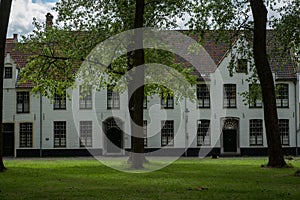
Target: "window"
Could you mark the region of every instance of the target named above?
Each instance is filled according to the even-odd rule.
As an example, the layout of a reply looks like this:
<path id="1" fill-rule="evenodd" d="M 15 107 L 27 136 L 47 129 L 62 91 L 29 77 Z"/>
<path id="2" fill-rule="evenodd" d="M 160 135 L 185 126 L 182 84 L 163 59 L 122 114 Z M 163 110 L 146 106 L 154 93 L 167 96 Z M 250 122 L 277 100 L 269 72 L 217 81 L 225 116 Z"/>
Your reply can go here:
<path id="1" fill-rule="evenodd" d="M 29 92 L 17 92 L 17 113 L 29 113 L 30 103 L 30 99 Z"/>
<path id="2" fill-rule="evenodd" d="M 4 67 L 4 78 L 7 79 L 11 79 L 12 77 L 12 67 Z"/>
<path id="3" fill-rule="evenodd" d="M 64 121 L 55 121 L 54 124 L 54 147 L 66 147 L 66 122 Z"/>
<path id="4" fill-rule="evenodd" d="M 282 146 L 283 145 L 289 145 L 289 120 L 287 119 L 279 119 L 279 129 L 281 141 Z"/>
<path id="5" fill-rule="evenodd" d="M 249 121 L 249 125 L 250 141 L 250 145 L 263 145 L 263 120 L 259 119 L 253 119 Z"/>
<path id="6" fill-rule="evenodd" d="M 237 64 L 236 72 L 239 73 L 247 73 L 247 59 L 238 59 Z"/>
<path id="7" fill-rule="evenodd" d="M 92 121 L 80 121 L 80 146 L 83 147 L 92 147 Z"/>
<path id="8" fill-rule="evenodd" d="M 32 123 L 20 123 L 20 147 L 32 147 L 33 132 L 32 131 Z"/>
<path id="9" fill-rule="evenodd" d="M 120 97 L 118 92 L 108 88 L 107 91 L 107 109 L 120 109 Z"/>
<path id="10" fill-rule="evenodd" d="M 198 120 L 197 123 L 197 146 L 201 146 L 203 145 L 207 146 L 210 145 L 211 140 L 210 139 L 210 120 Z"/>
<path id="11" fill-rule="evenodd" d="M 143 126 L 144 140 L 144 146 L 147 146 L 147 120 L 144 120 L 143 122 Z"/>
<path id="12" fill-rule="evenodd" d="M 143 109 L 147 109 L 147 96 L 144 96 L 143 107 Z"/>
<path id="13" fill-rule="evenodd" d="M 250 108 L 262 108 L 261 91 L 260 85 L 258 84 L 250 84 L 249 87 L 249 93 L 252 99 L 250 100 L 249 105 Z"/>
<path id="14" fill-rule="evenodd" d="M 80 99 L 79 106 L 80 104 L 80 109 L 92 109 L 92 87 L 90 86 L 87 88 L 83 88 L 81 85 L 80 88 Z"/>
<path id="15" fill-rule="evenodd" d="M 198 104 L 198 108 L 210 108 L 210 95 L 208 87 L 206 84 L 197 84 L 197 96 Z"/>
<path id="16" fill-rule="evenodd" d="M 225 108 L 236 108 L 236 85 L 234 84 L 225 84 L 224 86 L 224 90 L 223 92 L 224 96 L 224 100 L 223 104 Z"/>
<path id="17" fill-rule="evenodd" d="M 167 97 L 163 97 L 162 95 L 161 100 L 161 107 L 165 109 L 173 109 L 174 107 L 174 99 L 172 95 L 168 95 Z"/>
<path id="18" fill-rule="evenodd" d="M 289 105 L 289 95 L 288 84 L 277 84 L 276 87 L 277 92 L 276 97 L 276 104 L 278 108 L 287 108 Z"/>
<path id="19" fill-rule="evenodd" d="M 62 95 L 55 94 L 54 96 L 54 100 L 53 109 L 56 110 L 65 110 L 66 108 L 66 97 L 65 95 L 61 96 Z"/>
<path id="20" fill-rule="evenodd" d="M 165 121 L 161 121 L 161 146 L 168 146 L 166 145 L 173 146 L 174 144 L 174 121 L 172 120 L 167 120 Z"/>

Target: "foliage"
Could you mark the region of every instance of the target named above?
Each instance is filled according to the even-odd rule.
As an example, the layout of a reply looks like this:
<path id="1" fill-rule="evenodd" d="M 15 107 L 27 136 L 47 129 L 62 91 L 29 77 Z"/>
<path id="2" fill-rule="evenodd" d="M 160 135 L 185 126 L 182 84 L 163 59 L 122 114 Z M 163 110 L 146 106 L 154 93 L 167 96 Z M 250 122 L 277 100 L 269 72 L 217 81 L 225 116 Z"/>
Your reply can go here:
<path id="1" fill-rule="evenodd" d="M 278 9 L 280 14 L 280 19 L 275 19 L 273 24 L 272 24 L 275 29 L 277 30 L 276 33 L 276 38 L 277 38 L 280 45 L 279 49 L 282 53 L 287 54 L 294 54 L 295 62 L 298 63 L 298 67 L 299 67 L 300 57 L 300 29 L 299 31 L 300 23 L 300 12 L 298 8 L 300 7 L 300 1 L 298 0 L 291 0 L 290 2 L 283 7 L 282 7 Z"/>
<path id="2" fill-rule="evenodd" d="M 102 55 L 103 60 L 97 59 L 96 63 L 90 62 L 88 55 L 98 44 L 116 34 L 133 28 L 135 1 L 131 0 L 110 1 L 106 0 L 61 0 L 53 9 L 58 12 L 58 18 L 55 24 L 50 27 L 45 23 L 40 23 L 34 20 L 35 29 L 32 35 L 27 36 L 23 36 L 23 43 L 19 46 L 23 51 L 32 53 L 26 68 L 21 71 L 21 82 L 26 82 L 31 81 L 34 85 L 33 92 L 38 93 L 53 99 L 54 93 L 64 94 L 67 88 L 75 87 L 74 82 L 77 77 L 76 75 L 80 67 L 84 67 L 82 71 L 89 72 L 88 81 L 82 85 L 93 85 L 98 91 L 109 85 L 114 85 L 127 72 L 128 66 L 127 55 L 121 55 L 114 57 Z M 145 2 L 145 26 L 168 29 L 177 27 L 175 18 L 182 17 L 188 6 L 186 3 L 173 0 L 167 0 L 161 1 L 149 0 Z M 146 49 L 146 63 L 162 63 L 179 71 L 191 83 L 195 83 L 195 78 L 190 76 L 191 70 L 185 68 L 182 65 L 174 64 L 174 55 L 168 52 Z M 155 93 L 166 93 L 162 83 L 155 85 L 150 85 L 146 86 L 145 94 L 148 95 Z M 128 48 L 120 41 L 117 51 Z M 118 90 L 122 90 L 126 89 L 126 84 L 114 89 Z M 86 66 L 81 65 L 84 61 L 88 62 Z M 191 94 L 187 94 L 192 98 Z M 94 67 L 90 66 L 93 63 Z"/>
<path id="3" fill-rule="evenodd" d="M 246 58 L 249 62 L 249 71 L 247 80 L 251 85 L 259 84 L 259 79 L 255 67 L 253 59 L 252 43 L 253 37 L 253 20 L 249 1 L 233 0 L 220 1 L 203 0 L 193 2 L 193 7 L 191 17 L 187 24 L 194 33 L 198 33 L 200 42 L 203 37 L 206 30 L 219 30 L 216 37 L 214 36 L 216 40 L 225 41 L 231 48 L 231 61 L 228 67 L 229 71 L 232 76 L 236 72 L 237 66 L 237 60 L 240 58 Z M 291 0 L 283 1 L 279 0 L 273 1 L 266 0 L 264 2 L 268 9 L 272 14 L 268 14 L 268 24 L 271 29 L 267 34 L 268 44 L 268 55 L 269 60 L 276 60 L 276 64 L 280 65 L 278 69 L 281 70 L 286 66 L 294 63 L 299 63 L 300 38 L 299 25 L 300 20 L 299 18 L 300 14 L 298 8 L 300 4 L 298 0 Z M 242 92 L 243 101 L 247 104 L 254 101 L 258 98 L 262 98 L 259 87 L 258 90 L 254 92 L 254 96 L 250 95 L 249 91 Z M 290 59 L 291 51 L 295 54 L 291 57 L 295 58 L 295 62 Z"/>

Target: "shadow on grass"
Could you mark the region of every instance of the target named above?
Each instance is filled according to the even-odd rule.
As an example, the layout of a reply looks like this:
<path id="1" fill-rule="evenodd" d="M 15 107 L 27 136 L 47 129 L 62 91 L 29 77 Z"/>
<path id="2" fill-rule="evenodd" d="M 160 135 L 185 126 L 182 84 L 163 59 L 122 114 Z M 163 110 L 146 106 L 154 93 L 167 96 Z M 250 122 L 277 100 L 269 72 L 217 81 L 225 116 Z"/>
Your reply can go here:
<path id="1" fill-rule="evenodd" d="M 124 173 L 107 167 L 95 160 L 74 159 L 44 160 L 7 160 L 5 164 L 9 168 L 6 172 L 0 174 L 0 199 L 223 199 L 221 198 L 230 199 L 234 198 L 239 199 L 297 199 L 300 195 L 300 178 L 294 176 L 295 169 L 265 170 L 261 169 L 260 165 L 266 161 L 262 159 L 205 159 L 201 160 L 194 158 L 190 159 L 181 159 L 169 166 L 160 170 L 149 173 Z M 296 161 L 292 164 L 299 168 L 299 162 Z"/>

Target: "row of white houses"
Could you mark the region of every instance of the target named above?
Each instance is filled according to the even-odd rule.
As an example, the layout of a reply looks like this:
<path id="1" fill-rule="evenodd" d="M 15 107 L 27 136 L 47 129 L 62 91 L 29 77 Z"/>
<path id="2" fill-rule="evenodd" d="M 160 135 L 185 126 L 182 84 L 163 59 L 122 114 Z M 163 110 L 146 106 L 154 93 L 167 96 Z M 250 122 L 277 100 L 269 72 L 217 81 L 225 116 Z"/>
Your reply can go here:
<path id="1" fill-rule="evenodd" d="M 82 89 L 80 85 L 72 91 L 70 89 L 71 99 L 66 99 L 56 96 L 53 104 L 49 99 L 31 93 L 32 85 L 18 84 L 18 72 L 25 66 L 26 60 L 17 52 L 13 50 L 16 40 L 16 35 L 11 39 L 7 40 L 6 54 L 4 70 L 4 155 L 20 157 L 25 156 L 60 156 L 99 155 L 124 155 L 131 149 L 129 117 L 127 106 L 127 92 L 119 94 L 107 89 L 79 98 Z M 181 154 L 189 156 L 208 155 L 214 154 L 223 155 L 267 155 L 267 145 L 262 104 L 259 100 L 250 105 L 244 103 L 241 93 L 249 90 L 250 85 L 246 80 L 250 74 L 248 61 L 243 59 L 236 61 L 241 65 L 233 76 L 229 75 L 228 67 L 230 60 L 230 53 L 216 45 L 210 43 L 205 46 L 207 51 L 212 57 L 217 66 L 216 70 L 208 74 L 202 75 L 205 81 L 199 81 L 194 91 L 197 96 L 198 102 L 193 102 L 188 99 L 183 99 L 178 102 L 172 97 L 163 100 L 158 94 L 147 98 L 144 105 L 144 119 L 145 151 L 150 152 L 154 155 L 174 155 Z M 295 155 L 299 149 L 300 140 L 297 131 L 299 127 L 299 82 L 297 73 L 289 69 L 283 72 L 273 71 L 274 79 L 278 89 L 277 102 L 281 140 L 286 155 Z"/>

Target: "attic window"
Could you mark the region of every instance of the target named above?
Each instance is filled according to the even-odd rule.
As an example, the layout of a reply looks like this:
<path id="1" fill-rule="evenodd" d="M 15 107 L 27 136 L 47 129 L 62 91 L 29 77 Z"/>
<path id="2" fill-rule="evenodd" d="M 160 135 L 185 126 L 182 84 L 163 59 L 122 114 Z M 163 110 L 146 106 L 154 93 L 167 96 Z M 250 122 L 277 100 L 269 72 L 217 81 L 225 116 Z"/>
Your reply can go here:
<path id="1" fill-rule="evenodd" d="M 238 73 L 247 73 L 247 60 L 245 59 L 238 59 L 236 71 Z"/>
<path id="2" fill-rule="evenodd" d="M 7 79 L 11 79 L 12 77 L 12 67 L 5 67 L 4 70 L 4 78 Z"/>

